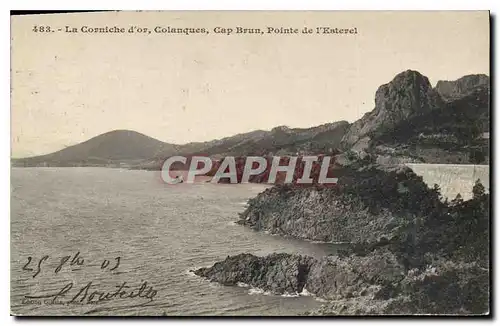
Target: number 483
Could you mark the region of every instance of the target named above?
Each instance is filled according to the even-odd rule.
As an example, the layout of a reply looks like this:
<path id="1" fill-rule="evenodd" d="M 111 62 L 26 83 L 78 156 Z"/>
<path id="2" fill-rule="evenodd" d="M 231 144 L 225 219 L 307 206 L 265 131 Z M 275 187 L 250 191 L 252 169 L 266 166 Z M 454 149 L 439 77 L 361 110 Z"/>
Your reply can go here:
<path id="1" fill-rule="evenodd" d="M 40 26 L 36 25 L 34 26 L 32 31 L 36 33 L 51 32 L 52 32 L 52 30 L 50 26 Z"/>

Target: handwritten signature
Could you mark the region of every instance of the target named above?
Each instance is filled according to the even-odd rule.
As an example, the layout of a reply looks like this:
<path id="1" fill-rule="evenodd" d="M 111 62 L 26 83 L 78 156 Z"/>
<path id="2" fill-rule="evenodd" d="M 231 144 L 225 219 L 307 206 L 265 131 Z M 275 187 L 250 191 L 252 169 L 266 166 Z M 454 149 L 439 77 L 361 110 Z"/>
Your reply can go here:
<path id="1" fill-rule="evenodd" d="M 136 307 L 143 306 L 153 301 L 159 292 L 146 281 L 142 281 L 137 285 L 131 285 L 127 282 L 123 282 L 110 290 L 104 290 L 99 284 L 95 284 L 94 281 L 89 281 L 86 285 L 80 287 L 71 282 L 66 283 L 59 289 L 49 294 L 31 295 L 24 295 L 23 304 L 41 304 L 43 299 L 44 304 L 63 305 L 83 305 L 92 304 L 94 305 L 120 299 L 126 299 L 141 300 L 141 302 L 130 307 Z M 57 274 L 65 267 L 69 268 L 72 272 L 86 267 L 99 266 L 100 270 L 114 272 L 120 265 L 121 261 L 121 257 L 117 257 L 109 259 L 100 260 L 97 265 L 91 264 L 90 266 L 79 251 L 73 254 L 64 256 L 60 258 L 45 255 L 40 258 L 33 258 L 33 256 L 29 256 L 26 263 L 22 266 L 22 270 L 28 273 L 34 278 L 44 270 Z M 49 262 L 55 258 L 55 266 Z M 95 309 L 88 312 L 95 312 Z"/>
<path id="2" fill-rule="evenodd" d="M 59 290 L 51 294 L 37 295 L 25 295 L 25 299 L 29 300 L 38 299 L 51 299 L 52 304 L 94 304 L 106 302 L 115 299 L 147 299 L 146 303 L 152 302 L 158 293 L 158 291 L 151 285 L 149 285 L 147 281 L 142 281 L 141 286 L 132 287 L 126 282 L 116 286 L 116 290 L 106 291 L 99 289 L 95 289 L 96 285 L 91 281 L 84 286 L 73 291 L 74 283 L 70 282 L 65 285 Z"/>

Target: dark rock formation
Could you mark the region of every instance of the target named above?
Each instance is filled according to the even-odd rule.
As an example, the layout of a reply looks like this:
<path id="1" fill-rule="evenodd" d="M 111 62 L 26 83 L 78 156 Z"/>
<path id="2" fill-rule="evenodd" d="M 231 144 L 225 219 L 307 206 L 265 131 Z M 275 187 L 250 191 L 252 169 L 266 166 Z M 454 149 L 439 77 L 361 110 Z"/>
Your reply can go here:
<path id="1" fill-rule="evenodd" d="M 340 300 L 330 301 L 308 315 L 372 315 L 387 314 L 391 315 L 410 314 L 470 314 L 481 315 L 489 313 L 489 274 L 487 270 L 478 266 L 474 263 L 456 263 L 452 261 L 442 260 L 437 261 L 423 269 L 413 269 L 406 271 L 405 276 L 398 282 L 394 282 L 371 295 L 352 296 Z"/>
<path id="2" fill-rule="evenodd" d="M 197 275 L 225 285 L 235 285 L 243 283 L 277 294 L 297 294 L 306 291 L 323 298 L 332 299 L 372 294 L 377 295 L 384 288 L 401 281 L 405 276 L 404 268 L 392 253 L 386 250 L 380 250 L 366 256 L 358 256 L 352 255 L 347 257 L 329 256 L 317 259 L 311 257 L 284 253 L 260 257 L 249 254 L 243 254 L 227 257 L 224 261 L 216 263 L 211 267 L 198 269 L 193 272 Z"/>
<path id="3" fill-rule="evenodd" d="M 277 186 L 267 189 L 256 197 L 250 200 L 247 209 L 241 214 L 239 223 L 257 230 L 265 230 L 277 234 L 284 234 L 309 240 L 342 242 L 349 241 L 355 242 L 364 241 L 374 242 L 382 238 L 390 239 L 403 222 L 407 223 L 432 211 L 441 209 L 443 204 L 439 201 L 439 196 L 424 183 L 422 178 L 406 167 L 394 166 L 392 170 L 387 166 L 383 170 L 376 166 L 359 168 L 352 167 L 337 170 L 334 175 L 340 179 L 335 187 L 318 187 L 299 188 L 292 185 Z"/>
<path id="4" fill-rule="evenodd" d="M 443 201 L 438 185 L 430 188 L 408 167 L 376 165 L 385 158 L 410 161 L 433 162 L 443 157 L 451 163 L 487 163 L 488 140 L 482 135 L 489 130 L 489 86 L 484 76 L 469 76 L 454 82 L 441 82 L 434 90 L 425 76 L 413 71 L 405 71 L 377 91 L 375 109 L 350 126 L 342 141 L 346 151 L 336 157 L 337 168 L 333 174 L 340 179 L 335 188 L 316 185 L 306 188 L 295 185 L 281 185 L 270 188 L 249 201 L 247 209 L 240 215 L 239 223 L 258 230 L 310 240 L 351 242 L 335 256 L 315 258 L 286 254 L 276 254 L 266 257 L 244 255 L 232 256 L 212 267 L 199 269 L 196 274 L 224 284 L 246 283 L 275 293 L 298 293 L 306 291 L 329 301 L 313 314 L 482 314 L 489 313 L 489 245 L 490 197 L 478 181 L 474 187 L 472 200 L 464 201 L 459 196 L 450 202 Z M 286 134 L 290 130 L 280 129 L 272 132 Z"/>
<path id="5" fill-rule="evenodd" d="M 342 256 L 329 256 L 315 261 L 310 268 L 307 281 L 305 286 L 308 292 L 312 293 L 317 296 L 330 300 L 335 300 L 359 296 L 379 296 L 386 292 L 390 292 L 405 276 L 405 270 L 403 265 L 399 262 L 394 254 L 384 248 L 380 248 L 375 250 L 369 254 L 364 256 L 356 255 Z"/>
<path id="6" fill-rule="evenodd" d="M 445 104 L 442 109 L 419 115 L 403 121 L 390 130 L 373 138 L 371 142 L 371 152 L 381 156 L 387 156 L 392 158 L 401 157 L 412 158 L 425 163 L 450 163 L 487 164 L 489 153 L 489 136 L 485 137 L 489 133 L 490 113 L 489 89 L 485 87 L 478 87 L 469 94 Z"/>
<path id="7" fill-rule="evenodd" d="M 366 166 L 357 168 L 353 167 L 339 170 L 339 183 L 334 187 L 319 187 L 299 188 L 292 185 L 277 186 L 267 189 L 249 201 L 246 210 L 241 214 L 238 223 L 248 226 L 256 230 L 264 230 L 272 233 L 319 241 L 347 242 L 369 246 L 387 242 L 391 244 L 391 250 L 404 259 L 406 265 L 420 267 L 425 263 L 424 255 L 428 252 L 435 252 L 448 259 L 460 259 L 467 262 L 477 261 L 483 267 L 488 267 L 489 194 L 485 194 L 484 188 L 478 181 L 473 190 L 474 196 L 471 200 L 463 201 L 460 197 L 450 202 L 443 202 L 438 185 L 431 189 L 409 167 L 397 166 L 392 167 Z M 363 251 L 372 251 L 372 246 L 366 250 L 355 249 L 353 253 L 359 254 Z"/>
<path id="8" fill-rule="evenodd" d="M 448 260 L 438 259 L 421 268 L 406 268 L 395 254 L 386 248 L 380 248 L 364 256 L 353 255 L 345 256 L 328 256 L 317 260 L 311 257 L 289 254 L 274 254 L 264 257 L 259 257 L 248 254 L 233 256 L 208 268 L 203 268 L 193 271 L 197 275 L 225 285 L 236 285 L 241 282 L 275 294 L 293 294 L 308 293 L 329 301 L 323 307 L 309 314 L 314 315 L 395 314 L 483 314 L 488 312 L 489 288 L 489 271 L 475 263 L 457 263 Z"/>
<path id="9" fill-rule="evenodd" d="M 440 81 L 433 90 L 428 79 L 417 72 L 409 70 L 398 75 L 389 83 L 380 87 L 376 92 L 374 109 L 352 124 L 342 140 L 343 151 L 350 151 L 363 155 L 367 152 L 377 155 L 379 163 L 404 163 L 408 162 L 468 164 L 487 164 L 489 153 L 488 135 L 490 118 L 489 111 L 489 77 L 485 75 L 473 75 L 465 76 L 455 81 Z"/>
<path id="10" fill-rule="evenodd" d="M 397 75 L 390 83 L 380 86 L 375 95 L 375 108 L 360 119 L 353 123 L 344 137 L 342 141 L 344 148 L 349 148 L 356 145 L 360 140 L 366 137 L 370 139 L 375 136 L 393 128 L 399 123 L 416 115 L 424 114 L 442 107 L 443 102 L 440 96 L 432 87 L 427 77 L 423 76 L 417 71 L 408 70 Z"/>
<path id="11" fill-rule="evenodd" d="M 211 267 L 199 269 L 193 272 L 199 276 L 205 277 L 212 281 L 216 281 L 225 285 L 235 285 L 240 282 L 254 286 L 275 293 L 301 293 L 308 277 L 309 270 L 314 260 L 313 258 L 305 256 L 285 254 L 274 254 L 264 257 L 259 257 L 249 254 L 241 254 L 236 256 L 228 257 L 225 261 L 217 263 Z"/>
<path id="12" fill-rule="evenodd" d="M 490 82 L 489 76 L 482 74 L 478 74 L 474 75 L 470 75 L 464 76 L 456 80 L 452 81 L 438 81 L 436 85 L 435 89 L 441 96 L 441 97 L 447 101 L 455 100 L 471 94 L 480 88 L 489 88 Z"/>
<path id="13" fill-rule="evenodd" d="M 489 312 L 489 196 L 479 181 L 474 186 L 472 199 L 464 202 L 459 196 L 451 202 L 442 201 L 438 185 L 431 190 L 409 168 L 396 166 L 380 168 L 365 162 L 351 162 L 350 167 L 339 171 L 341 183 L 335 188 L 299 188 L 291 186 L 278 186 L 268 189 L 249 202 L 249 208 L 241 215 L 241 223 L 256 229 L 313 240 L 351 241 L 350 245 L 338 251 L 338 255 L 315 258 L 289 254 L 274 254 L 263 258 L 247 254 L 230 257 L 210 267 L 194 271 L 198 275 L 229 286 L 242 282 L 277 294 L 308 292 L 329 301 L 313 314 L 484 314 Z"/>

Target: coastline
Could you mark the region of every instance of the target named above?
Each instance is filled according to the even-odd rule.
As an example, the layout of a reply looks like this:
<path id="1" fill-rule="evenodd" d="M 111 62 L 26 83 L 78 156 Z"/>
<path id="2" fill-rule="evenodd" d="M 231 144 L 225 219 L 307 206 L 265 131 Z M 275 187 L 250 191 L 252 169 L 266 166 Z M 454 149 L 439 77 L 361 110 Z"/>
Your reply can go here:
<path id="1" fill-rule="evenodd" d="M 334 212 L 329 219 L 334 227 L 321 226 L 331 234 L 339 233 L 353 237 L 351 243 L 336 254 L 321 258 L 277 253 L 262 257 L 245 254 L 230 257 L 211 266 L 192 271 L 197 275 L 225 285 L 235 285 L 242 283 L 277 294 L 300 293 L 305 289 L 325 302 L 322 308 L 309 312 L 308 315 L 423 314 L 487 314 L 489 278 L 488 244 L 481 232 L 487 232 L 489 220 L 489 196 L 479 182 L 473 188 L 474 197 L 466 201 L 443 202 L 438 188 L 430 188 L 408 167 L 390 173 L 385 166 L 378 178 L 372 169 L 372 180 L 378 180 L 365 190 L 352 185 L 344 186 L 343 190 L 358 189 L 352 194 L 359 199 L 352 202 L 352 197 L 337 193 L 323 198 L 320 202 Z M 286 237 L 290 236 L 310 241 L 317 241 L 318 234 L 311 233 L 311 226 L 300 221 L 309 214 L 311 219 L 317 219 L 322 214 L 320 210 L 301 215 L 293 205 L 298 204 L 306 210 L 318 205 L 316 201 L 308 202 L 309 198 L 317 189 L 295 189 L 275 185 L 249 201 L 249 205 L 240 216 L 239 223 L 258 231 L 275 232 Z M 421 199 L 420 205 L 407 205 L 406 209 L 400 211 L 397 205 L 390 205 L 370 213 L 370 209 L 362 198 L 366 193 L 376 201 L 380 178 L 400 180 L 408 188 L 403 191 L 397 186 L 387 186 L 392 190 L 379 198 L 389 197 L 387 201 L 396 202 L 403 198 L 410 203 L 416 201 L 406 197 L 414 195 Z M 349 221 L 355 224 L 356 217 L 367 222 L 345 231 L 337 221 L 347 213 Z M 469 228 L 467 239 L 477 239 L 472 241 L 462 239 L 463 235 L 447 228 L 463 229 Z M 459 290 L 464 294 L 451 299 L 439 294 Z M 479 224 L 472 226 L 466 221 L 471 218 L 480 218 Z M 325 198 L 333 200 L 329 205 L 324 202 Z M 433 219 L 442 220 L 437 226 Z M 474 217 L 470 216 L 471 209 L 475 210 Z M 335 207 L 344 207 L 339 212 Z M 461 222 L 456 226 L 456 218 Z M 466 242 L 469 248 L 463 249 Z M 462 216 L 450 218 L 446 216 Z"/>

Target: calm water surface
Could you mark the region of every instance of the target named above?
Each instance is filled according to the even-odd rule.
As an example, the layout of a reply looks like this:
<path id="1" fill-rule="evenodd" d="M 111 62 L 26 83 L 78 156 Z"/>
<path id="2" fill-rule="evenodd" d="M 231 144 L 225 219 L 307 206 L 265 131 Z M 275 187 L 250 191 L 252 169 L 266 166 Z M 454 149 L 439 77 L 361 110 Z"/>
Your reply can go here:
<path id="1" fill-rule="evenodd" d="M 234 224 L 247 201 L 265 189 L 265 185 L 251 184 L 241 185 L 183 184 L 172 186 L 162 183 L 158 172 L 135 171 L 99 168 L 13 168 L 11 175 L 11 311 L 16 314 L 38 315 L 42 314 L 59 315 L 78 314 L 105 315 L 294 315 L 318 307 L 321 303 L 312 297 L 265 295 L 255 289 L 227 286 L 211 283 L 189 273 L 190 269 L 210 265 L 231 255 L 245 252 L 263 255 L 275 252 L 299 253 L 318 257 L 335 253 L 336 245 L 314 243 L 262 233 Z M 470 198 L 473 182 L 479 177 L 488 189 L 489 166 L 410 165 L 429 185 L 440 184 L 444 196 L 453 197 L 459 192 L 466 198 Z M 99 305 L 79 304 L 66 305 L 61 299 L 53 305 L 51 299 L 25 300 L 24 295 L 53 295 L 71 283 L 72 287 L 67 293 L 66 302 L 91 282 L 87 297 L 95 290 L 114 293 L 126 281 L 126 290 L 138 292 L 144 281 L 157 292 L 153 301 L 143 298 L 115 298 Z M 64 256 L 70 256 L 59 270 L 55 272 Z M 39 265 L 40 258 L 47 256 Z"/>
<path id="2" fill-rule="evenodd" d="M 264 190 L 266 186 L 254 184 L 240 185 L 185 184 L 170 186 L 162 183 L 157 172 L 135 171 L 99 168 L 13 168 L 11 175 L 11 311 L 16 314 L 38 315 L 42 314 L 59 315 L 77 314 L 106 315 L 294 315 L 319 306 L 320 302 L 310 296 L 288 297 L 262 294 L 254 289 L 218 285 L 190 274 L 189 269 L 209 265 L 228 256 L 244 252 L 264 255 L 274 252 L 286 252 L 320 256 L 335 253 L 335 245 L 314 243 L 264 234 L 233 223 L 249 199 Z M 123 282 L 137 293 L 144 280 L 158 292 L 152 301 L 142 298 L 115 298 L 99 305 L 79 304 L 66 305 L 62 299 L 51 305 L 52 299 L 25 300 L 24 295 L 50 295 L 56 293 L 72 282 L 73 288 L 66 293 L 66 302 L 92 281 L 88 294 L 95 290 L 115 293 Z M 65 256 L 71 256 L 57 273 L 55 271 Z M 40 263 L 40 272 L 35 277 L 41 257 L 49 256 Z M 120 256 L 119 266 L 111 272 L 118 262 Z"/>

